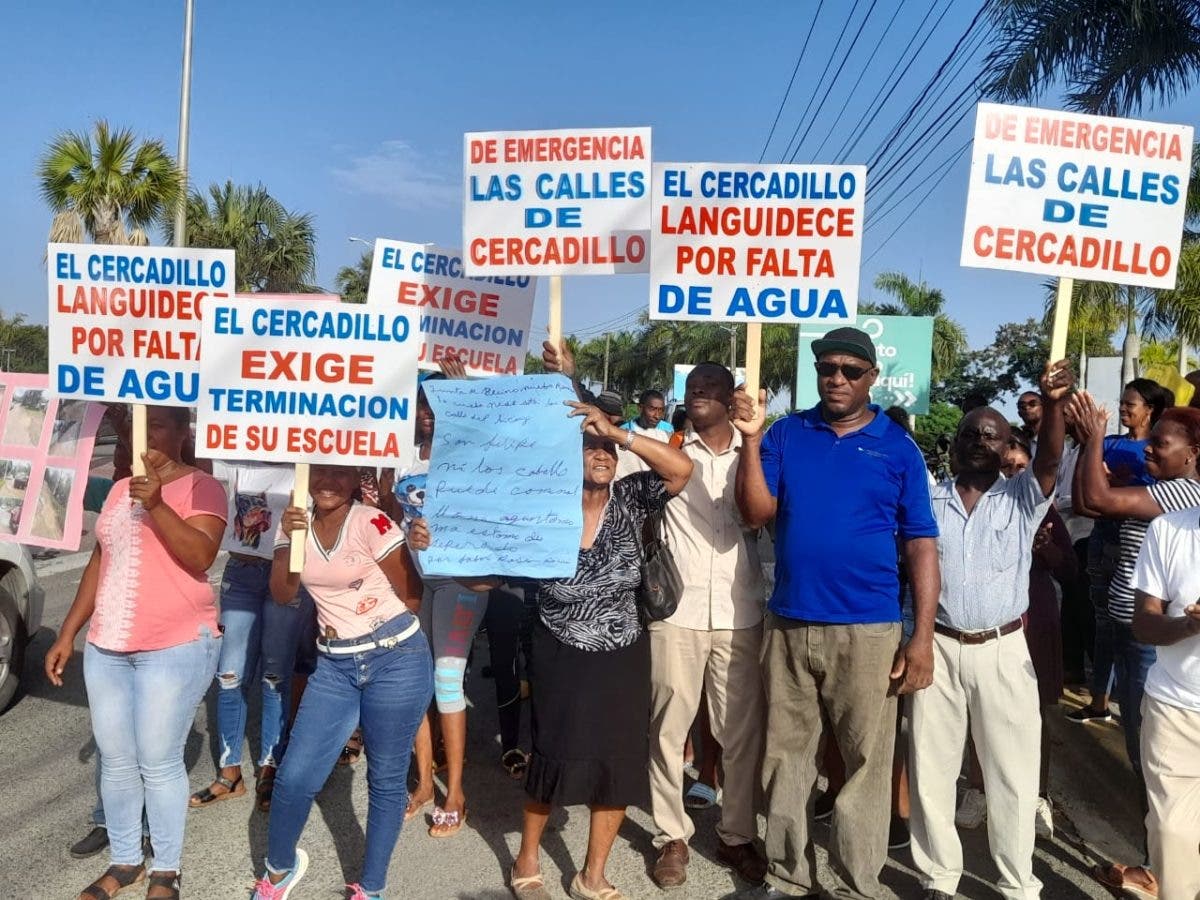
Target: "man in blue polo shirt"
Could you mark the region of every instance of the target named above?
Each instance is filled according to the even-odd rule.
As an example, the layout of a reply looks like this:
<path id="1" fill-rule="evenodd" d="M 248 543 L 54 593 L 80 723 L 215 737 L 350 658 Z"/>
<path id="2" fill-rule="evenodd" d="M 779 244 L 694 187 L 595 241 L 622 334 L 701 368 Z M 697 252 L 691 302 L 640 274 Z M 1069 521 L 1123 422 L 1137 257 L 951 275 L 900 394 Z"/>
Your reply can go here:
<path id="1" fill-rule="evenodd" d="M 868 400 L 878 373 L 875 348 L 869 336 L 856 328 L 837 328 L 813 344 L 820 404 L 778 420 L 763 437 L 765 391 L 754 405 L 743 390 L 736 394 L 732 419 L 745 436 L 736 479 L 737 502 L 747 528 L 776 523 L 776 583 L 765 628 L 761 664 L 768 711 L 762 779 L 767 820 L 766 852 L 770 865 L 766 886 L 743 894 L 747 897 L 780 898 L 819 894 L 811 827 L 820 746 L 826 723 L 845 763 L 846 781 L 836 800 L 829 851 L 832 868 L 846 884 L 833 892 L 838 897 L 877 897 L 881 892 L 879 875 L 886 860 L 897 693 L 911 693 L 931 683 L 933 623 L 939 589 L 935 524 L 923 456 L 908 434 Z M 916 624 L 912 639 L 902 647 L 897 540 L 906 560 L 912 586 Z"/>

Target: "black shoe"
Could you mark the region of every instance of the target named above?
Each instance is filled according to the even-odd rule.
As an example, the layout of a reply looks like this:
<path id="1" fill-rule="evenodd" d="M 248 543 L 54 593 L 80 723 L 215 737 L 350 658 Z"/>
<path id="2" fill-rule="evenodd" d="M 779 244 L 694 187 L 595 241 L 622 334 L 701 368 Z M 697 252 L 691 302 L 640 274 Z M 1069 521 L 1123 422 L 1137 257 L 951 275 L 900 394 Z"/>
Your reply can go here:
<path id="1" fill-rule="evenodd" d="M 69 852 L 72 857 L 78 859 L 84 859 L 92 857 L 98 854 L 109 846 L 109 839 L 106 828 L 102 826 L 94 826 L 90 832 L 70 847 Z"/>
<path id="2" fill-rule="evenodd" d="M 893 816 L 889 829 L 888 846 L 888 850 L 896 850 L 909 846 L 911 840 L 908 821 L 898 816 Z"/>
<path id="3" fill-rule="evenodd" d="M 816 800 L 814 804 L 814 819 L 817 821 L 824 821 L 830 819 L 833 813 L 834 807 L 837 797 L 837 793 L 826 790 Z"/>
<path id="4" fill-rule="evenodd" d="M 922 900 L 954 900 L 953 895 L 933 889 L 926 889 L 922 895 Z"/>
<path id="5" fill-rule="evenodd" d="M 1091 722 L 1111 722 L 1113 718 L 1111 711 L 1107 708 L 1102 711 L 1096 711 L 1089 706 L 1084 706 L 1079 709 L 1067 713 L 1065 717 L 1067 721 L 1079 724 Z"/>

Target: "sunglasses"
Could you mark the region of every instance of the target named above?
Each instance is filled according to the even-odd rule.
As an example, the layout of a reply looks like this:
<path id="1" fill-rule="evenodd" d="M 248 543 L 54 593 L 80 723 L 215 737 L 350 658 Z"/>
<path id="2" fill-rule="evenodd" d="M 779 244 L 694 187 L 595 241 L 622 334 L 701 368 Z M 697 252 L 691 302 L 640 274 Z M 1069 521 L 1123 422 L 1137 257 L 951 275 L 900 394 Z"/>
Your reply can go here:
<path id="1" fill-rule="evenodd" d="M 865 367 L 848 364 L 838 364 L 823 361 L 814 363 L 817 374 L 822 378 L 830 378 L 840 371 L 843 377 L 849 381 L 855 382 L 871 371 L 871 367 Z"/>

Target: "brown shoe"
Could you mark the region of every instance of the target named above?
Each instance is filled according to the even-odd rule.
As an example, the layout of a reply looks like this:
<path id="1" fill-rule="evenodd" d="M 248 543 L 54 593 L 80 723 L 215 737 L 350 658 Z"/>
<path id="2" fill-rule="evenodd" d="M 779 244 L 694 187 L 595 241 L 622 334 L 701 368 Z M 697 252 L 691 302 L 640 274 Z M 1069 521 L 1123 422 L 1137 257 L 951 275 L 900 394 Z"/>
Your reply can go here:
<path id="1" fill-rule="evenodd" d="M 766 860 L 752 842 L 734 845 L 729 845 L 719 841 L 716 856 L 720 863 L 736 871 L 740 877 L 753 884 L 759 884 L 763 882 L 767 873 L 768 865 Z"/>
<path id="2" fill-rule="evenodd" d="M 686 868 L 690 859 L 689 851 L 686 842 L 676 839 L 671 841 L 662 847 L 652 872 L 652 878 L 661 889 L 668 889 L 678 887 L 684 884 L 687 879 Z"/>

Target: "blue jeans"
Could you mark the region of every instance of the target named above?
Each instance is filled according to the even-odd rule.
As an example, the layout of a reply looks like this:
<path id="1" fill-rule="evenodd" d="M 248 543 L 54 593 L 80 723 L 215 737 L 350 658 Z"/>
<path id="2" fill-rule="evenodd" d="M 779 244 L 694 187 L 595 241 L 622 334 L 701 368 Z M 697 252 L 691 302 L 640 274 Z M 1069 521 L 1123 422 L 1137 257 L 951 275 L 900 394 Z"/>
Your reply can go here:
<path id="1" fill-rule="evenodd" d="M 1144 825 L 1149 808 L 1141 762 L 1140 737 L 1142 709 L 1147 673 L 1156 660 L 1156 650 L 1154 646 L 1140 643 L 1135 639 L 1131 626 L 1110 620 L 1113 633 L 1113 645 L 1116 680 L 1116 695 L 1120 708 L 1127 753 L 1140 788 L 1137 793 L 1142 815 L 1143 833 L 1143 865 L 1149 865 L 1148 841 Z"/>
<path id="2" fill-rule="evenodd" d="M 1093 649 L 1093 661 L 1092 680 L 1090 686 L 1093 706 L 1102 697 L 1108 697 L 1112 694 L 1115 672 L 1114 649 L 1114 621 L 1108 616 L 1107 608 L 1094 608 L 1095 618 L 1095 637 Z"/>
<path id="3" fill-rule="evenodd" d="M 270 814 L 267 867 L 273 874 L 287 872 L 295 866 L 295 850 L 317 793 L 322 789 L 352 731 L 361 722 L 369 762 L 367 772 L 369 805 L 361 886 L 366 893 L 380 893 L 385 886 L 389 862 L 400 832 L 407 801 L 407 775 L 414 736 L 433 693 L 432 657 L 425 635 L 419 631 L 395 647 L 337 656 L 319 652 L 316 671 L 309 679 L 293 728 L 288 751 L 277 774 Z M 404 613 L 381 626 L 368 637 L 380 639 L 402 632 L 415 621 L 411 613 Z"/>
<path id="4" fill-rule="evenodd" d="M 216 680 L 219 690 L 216 697 L 217 728 L 220 744 L 219 766 L 241 766 L 249 693 L 261 659 L 262 671 L 261 687 L 262 705 L 260 766 L 277 766 L 286 745 L 286 724 L 289 708 L 291 677 L 295 663 L 299 637 L 313 601 L 302 589 L 290 605 L 274 603 L 269 590 L 270 568 L 232 558 L 227 562 L 222 578 L 220 614 L 223 639 Z"/>
<path id="5" fill-rule="evenodd" d="M 196 640 L 161 650 L 124 653 L 104 650 L 88 643 L 84 653 L 84 671 L 94 735 L 100 756 L 102 797 L 113 865 L 137 865 L 143 861 L 141 845 L 143 807 L 147 816 L 154 852 L 153 871 L 179 871 L 189 793 L 188 778 L 184 762 L 184 747 L 198 706 L 215 671 L 221 640 L 204 629 Z"/>

